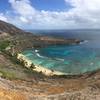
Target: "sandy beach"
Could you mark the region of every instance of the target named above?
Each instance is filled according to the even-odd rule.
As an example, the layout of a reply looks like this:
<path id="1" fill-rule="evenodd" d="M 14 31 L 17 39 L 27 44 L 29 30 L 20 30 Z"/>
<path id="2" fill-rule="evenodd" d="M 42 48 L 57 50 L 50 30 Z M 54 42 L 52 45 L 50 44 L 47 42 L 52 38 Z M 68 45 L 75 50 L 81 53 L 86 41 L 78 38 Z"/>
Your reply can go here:
<path id="1" fill-rule="evenodd" d="M 42 72 L 43 74 L 48 76 L 59 75 L 66 75 L 66 73 L 58 72 L 60 71 L 51 70 L 42 66 L 38 65 L 35 64 L 35 66 L 34 64 L 29 58 L 24 55 L 20 53 L 19 53 L 17 57 L 17 59 L 24 62 L 25 67 L 30 68 L 33 63 L 34 67 L 34 69 L 33 70 L 38 72 Z"/>

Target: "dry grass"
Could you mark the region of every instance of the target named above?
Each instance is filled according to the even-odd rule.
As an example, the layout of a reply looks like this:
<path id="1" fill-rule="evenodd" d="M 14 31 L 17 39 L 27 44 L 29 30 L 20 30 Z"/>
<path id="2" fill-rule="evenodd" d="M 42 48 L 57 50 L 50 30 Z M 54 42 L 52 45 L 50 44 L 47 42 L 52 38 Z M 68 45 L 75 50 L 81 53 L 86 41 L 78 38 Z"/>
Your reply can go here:
<path id="1" fill-rule="evenodd" d="M 25 95 L 19 92 L 16 92 L 4 89 L 0 88 L 0 100 L 27 100 Z"/>

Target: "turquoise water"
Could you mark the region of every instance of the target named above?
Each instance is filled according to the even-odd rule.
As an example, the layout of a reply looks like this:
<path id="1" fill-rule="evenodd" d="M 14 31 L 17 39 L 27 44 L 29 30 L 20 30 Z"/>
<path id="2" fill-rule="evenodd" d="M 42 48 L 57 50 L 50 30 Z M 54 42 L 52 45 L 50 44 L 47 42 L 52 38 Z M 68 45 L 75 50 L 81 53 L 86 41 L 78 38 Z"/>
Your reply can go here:
<path id="1" fill-rule="evenodd" d="M 83 38 L 83 34 L 81 34 L 80 36 L 78 35 L 75 36 L 81 38 L 85 40 L 86 38 L 86 41 L 80 44 L 76 45 L 71 45 L 55 46 L 50 46 L 43 48 L 41 48 L 37 50 L 31 49 L 32 50 L 27 50 L 23 51 L 23 54 L 29 58 L 34 64 L 40 65 L 47 68 L 57 71 L 63 72 L 69 75 L 76 75 L 97 70 L 100 69 L 100 42 L 99 38 L 100 40 L 100 35 L 98 35 L 100 31 L 99 30 L 98 34 L 93 34 L 91 35 L 90 33 L 86 35 L 87 36 Z"/>

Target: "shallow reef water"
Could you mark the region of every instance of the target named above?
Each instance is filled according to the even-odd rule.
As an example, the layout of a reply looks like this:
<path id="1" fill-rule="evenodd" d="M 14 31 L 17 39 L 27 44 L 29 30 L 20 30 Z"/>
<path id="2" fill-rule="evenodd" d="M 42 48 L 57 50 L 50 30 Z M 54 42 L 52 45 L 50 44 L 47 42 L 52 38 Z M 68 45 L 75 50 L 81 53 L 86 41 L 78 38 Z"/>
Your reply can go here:
<path id="1" fill-rule="evenodd" d="M 87 72 L 93 71 L 99 69 L 100 69 L 100 52 L 97 50 L 89 48 L 86 47 L 81 44 L 79 45 L 74 45 L 66 46 L 68 45 L 62 46 L 51 46 L 44 48 L 40 48 L 36 53 L 34 49 L 30 50 L 27 50 L 23 51 L 23 54 L 35 64 L 38 65 L 40 65 L 47 68 L 58 71 L 73 75 L 80 74 Z"/>
<path id="2" fill-rule="evenodd" d="M 86 40 L 86 41 L 77 45 L 62 45 L 54 46 L 50 46 L 43 48 L 41 48 L 37 50 L 32 49 L 30 50 L 24 50 L 22 53 L 35 64 L 40 65 L 43 67 L 48 68 L 52 70 L 63 72 L 67 74 L 68 75 L 75 75 L 82 74 L 88 72 L 94 71 L 100 69 L 100 38 L 100 34 L 99 36 L 100 31 L 91 31 L 93 33 L 90 33 L 90 31 L 85 31 L 85 32 L 82 31 L 81 33 L 77 35 L 77 34 L 73 36 L 72 34 L 73 39 L 75 36 L 75 38 L 79 37 L 78 38 Z M 76 33 L 78 33 L 77 31 Z"/>

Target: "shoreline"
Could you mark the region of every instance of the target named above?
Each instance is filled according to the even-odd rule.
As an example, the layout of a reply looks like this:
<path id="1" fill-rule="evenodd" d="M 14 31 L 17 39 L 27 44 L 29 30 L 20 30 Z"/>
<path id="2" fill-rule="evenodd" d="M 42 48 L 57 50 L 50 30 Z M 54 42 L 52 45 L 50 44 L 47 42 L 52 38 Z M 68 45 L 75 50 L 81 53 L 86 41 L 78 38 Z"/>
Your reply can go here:
<path id="1" fill-rule="evenodd" d="M 35 64 L 24 55 L 22 53 L 18 53 L 17 55 L 17 59 L 21 62 L 23 62 L 25 67 L 30 68 L 33 66 L 35 68 L 32 68 L 33 71 L 40 72 L 47 76 L 50 76 L 59 75 L 57 76 L 62 75 L 68 75 L 65 73 L 53 70 L 51 70 L 47 68 L 43 67 L 39 65 L 35 65 L 37 64 L 33 65 Z"/>

